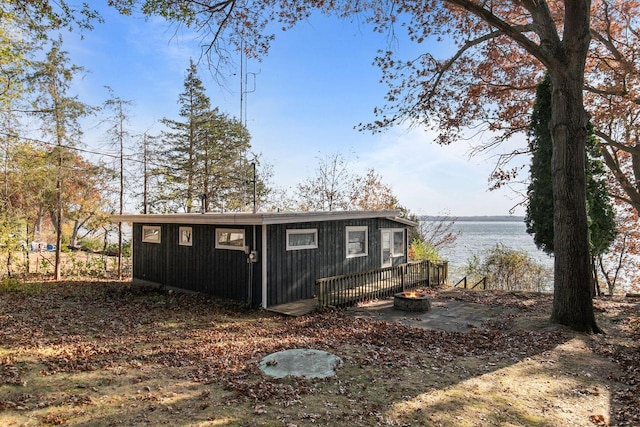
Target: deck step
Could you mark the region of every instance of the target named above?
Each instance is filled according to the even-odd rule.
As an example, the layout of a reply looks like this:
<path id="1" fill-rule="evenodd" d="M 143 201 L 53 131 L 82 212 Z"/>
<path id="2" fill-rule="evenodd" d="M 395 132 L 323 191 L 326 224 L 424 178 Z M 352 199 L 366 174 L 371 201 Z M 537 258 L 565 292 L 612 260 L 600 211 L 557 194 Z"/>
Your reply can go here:
<path id="1" fill-rule="evenodd" d="M 317 310 L 318 306 L 318 298 L 312 298 L 310 299 L 305 299 L 279 305 L 268 307 L 266 310 L 290 316 L 297 317 L 312 313 Z"/>

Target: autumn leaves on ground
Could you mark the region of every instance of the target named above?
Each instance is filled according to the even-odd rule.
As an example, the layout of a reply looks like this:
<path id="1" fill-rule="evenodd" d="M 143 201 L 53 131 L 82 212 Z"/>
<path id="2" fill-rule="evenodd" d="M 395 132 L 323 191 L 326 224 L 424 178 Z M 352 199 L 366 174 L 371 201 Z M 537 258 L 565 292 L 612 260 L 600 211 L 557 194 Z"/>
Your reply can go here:
<path id="1" fill-rule="evenodd" d="M 288 318 L 258 310 L 251 310 L 198 296 L 163 292 L 116 282 L 4 283 L 0 296 L 0 425 L 97 425 L 297 426 L 316 425 L 537 426 L 640 425 L 638 393 L 640 351 L 639 300 L 596 300 L 598 319 L 608 334 L 589 337 L 547 324 L 550 296 L 529 294 L 447 291 L 446 298 L 459 298 L 478 303 L 507 306 L 500 316 L 465 334 L 421 329 L 353 316 L 350 310 L 328 311 L 298 318 Z M 269 379 L 257 368 L 262 356 L 290 348 L 316 348 L 339 355 L 344 362 L 336 377 L 323 380 Z"/>

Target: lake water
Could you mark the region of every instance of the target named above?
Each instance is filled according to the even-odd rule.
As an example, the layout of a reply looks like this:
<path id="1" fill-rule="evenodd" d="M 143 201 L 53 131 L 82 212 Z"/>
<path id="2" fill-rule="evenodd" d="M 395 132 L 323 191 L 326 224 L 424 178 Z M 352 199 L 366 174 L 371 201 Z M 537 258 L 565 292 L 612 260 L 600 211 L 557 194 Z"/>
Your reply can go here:
<path id="1" fill-rule="evenodd" d="M 450 280 L 454 283 L 464 276 L 464 268 L 469 260 L 475 254 L 482 258 L 485 252 L 500 243 L 511 249 L 526 251 L 532 258 L 552 271 L 553 267 L 553 258 L 536 248 L 532 237 L 527 233 L 524 221 L 458 221 L 454 223 L 453 229 L 460 234 L 453 246 L 441 251 L 441 256 L 449 261 Z"/>

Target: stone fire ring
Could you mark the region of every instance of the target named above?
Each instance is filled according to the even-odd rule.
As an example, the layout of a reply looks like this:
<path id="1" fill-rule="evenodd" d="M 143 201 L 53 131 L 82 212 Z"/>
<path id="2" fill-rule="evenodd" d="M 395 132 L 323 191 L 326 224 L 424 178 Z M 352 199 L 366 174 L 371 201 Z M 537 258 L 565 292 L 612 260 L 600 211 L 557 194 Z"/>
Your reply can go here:
<path id="1" fill-rule="evenodd" d="M 431 310 L 431 305 L 430 298 L 427 294 L 413 291 L 415 292 L 403 292 L 394 294 L 394 308 L 400 310 L 412 312 L 425 312 Z"/>
<path id="2" fill-rule="evenodd" d="M 288 376 L 297 377 L 302 377 L 310 379 L 317 378 L 324 378 L 334 376 L 336 369 L 342 366 L 343 362 L 339 357 L 324 351 L 312 349 L 290 349 L 271 354 L 264 357 L 259 364 L 260 369 L 267 375 L 276 378 L 283 378 Z"/>

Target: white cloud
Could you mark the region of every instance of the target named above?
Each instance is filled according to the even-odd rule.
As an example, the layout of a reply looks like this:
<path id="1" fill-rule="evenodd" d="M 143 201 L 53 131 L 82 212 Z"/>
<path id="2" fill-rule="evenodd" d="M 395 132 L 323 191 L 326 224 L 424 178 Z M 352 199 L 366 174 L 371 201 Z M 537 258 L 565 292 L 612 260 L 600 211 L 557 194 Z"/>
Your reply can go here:
<path id="1" fill-rule="evenodd" d="M 363 165 L 374 168 L 382 175 L 384 182 L 390 184 L 401 203 L 417 213 L 424 214 L 437 214 L 443 211 L 448 211 L 454 215 L 508 215 L 511 208 L 517 203 L 515 194 L 508 189 L 488 192 L 488 178 L 495 165 L 495 160 L 484 157 L 469 157 L 470 146 L 465 140 L 449 146 L 441 146 L 435 143 L 435 134 L 419 129 L 406 131 L 397 130 L 384 135 L 379 139 L 371 152 L 361 153 L 360 160 Z"/>

